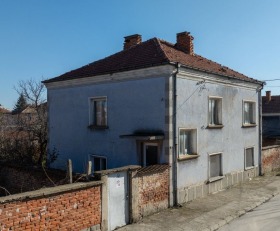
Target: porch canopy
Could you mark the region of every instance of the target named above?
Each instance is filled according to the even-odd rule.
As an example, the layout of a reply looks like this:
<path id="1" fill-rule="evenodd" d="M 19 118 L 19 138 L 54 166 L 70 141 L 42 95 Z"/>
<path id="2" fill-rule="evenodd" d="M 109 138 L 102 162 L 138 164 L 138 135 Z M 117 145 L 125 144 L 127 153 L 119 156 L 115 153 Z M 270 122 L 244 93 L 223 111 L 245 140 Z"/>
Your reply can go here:
<path id="1" fill-rule="evenodd" d="M 143 130 L 139 130 L 132 133 L 133 134 L 120 135 L 120 138 L 127 138 L 139 140 L 144 140 L 148 141 L 153 140 L 163 140 L 164 138 L 164 133 L 161 131 L 155 131 Z"/>

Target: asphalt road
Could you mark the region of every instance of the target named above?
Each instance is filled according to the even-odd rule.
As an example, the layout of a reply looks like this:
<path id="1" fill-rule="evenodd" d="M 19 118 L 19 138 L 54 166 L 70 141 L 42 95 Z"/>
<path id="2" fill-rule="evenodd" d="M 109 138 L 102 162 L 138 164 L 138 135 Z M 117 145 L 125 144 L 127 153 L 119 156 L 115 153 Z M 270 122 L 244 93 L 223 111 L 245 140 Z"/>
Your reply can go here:
<path id="1" fill-rule="evenodd" d="M 280 194 L 279 194 L 267 202 L 241 217 L 233 221 L 219 229 L 218 231 L 260 231 L 258 230 L 265 231 L 275 231 L 280 230 Z"/>

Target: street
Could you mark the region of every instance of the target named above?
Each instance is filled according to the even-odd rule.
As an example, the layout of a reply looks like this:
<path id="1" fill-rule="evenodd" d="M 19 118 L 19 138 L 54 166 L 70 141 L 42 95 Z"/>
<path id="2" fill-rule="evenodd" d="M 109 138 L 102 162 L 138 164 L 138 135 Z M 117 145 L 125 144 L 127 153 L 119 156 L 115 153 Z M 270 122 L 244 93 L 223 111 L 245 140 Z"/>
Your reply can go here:
<path id="1" fill-rule="evenodd" d="M 280 224 L 280 195 L 276 195 L 276 196 L 267 202 L 248 213 L 233 221 L 219 229 L 219 231 L 254 231 L 263 230 L 261 231 L 279 230 Z"/>

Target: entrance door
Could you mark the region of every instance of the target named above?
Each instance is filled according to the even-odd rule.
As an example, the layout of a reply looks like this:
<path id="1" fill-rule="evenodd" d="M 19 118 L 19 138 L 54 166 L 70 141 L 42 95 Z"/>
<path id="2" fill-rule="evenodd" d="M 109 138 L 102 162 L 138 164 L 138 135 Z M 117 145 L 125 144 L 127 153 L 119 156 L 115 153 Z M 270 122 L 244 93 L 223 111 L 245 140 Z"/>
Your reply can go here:
<path id="1" fill-rule="evenodd" d="M 157 143 L 144 143 L 143 152 L 143 165 L 144 167 L 152 165 L 158 164 L 158 159 L 159 147 Z"/>

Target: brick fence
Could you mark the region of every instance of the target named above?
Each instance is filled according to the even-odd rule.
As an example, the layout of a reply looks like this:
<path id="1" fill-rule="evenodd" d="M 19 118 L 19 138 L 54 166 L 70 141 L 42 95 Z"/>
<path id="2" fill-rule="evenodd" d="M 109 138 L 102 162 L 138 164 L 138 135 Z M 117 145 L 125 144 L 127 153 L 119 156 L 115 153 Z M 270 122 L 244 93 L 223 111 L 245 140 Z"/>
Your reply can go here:
<path id="1" fill-rule="evenodd" d="M 13 230 L 61 230 L 99 230 L 101 222 L 101 181 L 96 182 L 82 183 L 77 183 L 48 188 L 4 197 L 0 197 L 0 231 Z"/>
<path id="2" fill-rule="evenodd" d="M 272 146 L 262 147 L 262 174 L 266 174 L 275 172 L 280 171 L 280 145 L 276 145 Z"/>
<path id="3" fill-rule="evenodd" d="M 155 165 L 140 169 L 131 175 L 131 184 L 133 201 L 132 206 L 132 213 L 131 222 L 137 222 L 143 217 L 167 208 L 168 208 L 169 204 L 169 165 Z"/>
<path id="4" fill-rule="evenodd" d="M 111 217 L 107 210 L 112 206 L 109 192 L 117 185 L 110 186 L 109 182 L 115 179 L 113 174 L 123 172 L 127 177 L 127 183 L 122 187 L 127 188 L 129 205 L 127 209 L 129 218 L 126 222 L 134 222 L 138 221 L 143 217 L 169 207 L 169 165 L 156 165 L 143 168 L 139 166 L 126 166 L 121 168 L 99 171 L 100 181 L 96 181 L 61 185 L 55 187 L 43 188 L 38 190 L 2 197 L 0 197 L 0 231 L 17 230 L 98 230 L 104 230 L 113 229 L 118 226 L 113 227 Z M 28 173 L 24 172 L 19 178 L 19 182 L 26 181 L 28 186 Z M 10 177 L 15 176 L 17 172 L 6 168 L 5 172 L 2 168 L 2 174 L 9 171 Z M 30 177 L 30 182 L 35 182 L 38 180 Z M 119 201 L 119 203 L 125 203 L 126 199 Z M 18 182 L 16 178 L 13 182 Z"/>
<path id="5" fill-rule="evenodd" d="M 110 197 L 110 191 L 114 190 L 115 184 L 110 184 L 116 177 L 116 175 L 126 175 L 128 179 L 126 184 L 116 188 L 128 188 L 128 198 L 119 198 L 119 203 L 125 203 L 124 201 L 129 200 L 128 213 L 129 220 L 126 223 L 131 223 L 139 221 L 143 217 L 167 208 L 169 207 L 169 175 L 170 167 L 166 163 L 161 165 L 155 165 L 142 168 L 139 166 L 127 166 L 119 168 L 106 170 L 95 172 L 99 178 L 103 181 L 102 192 L 102 207 L 104 208 L 102 211 L 102 230 L 112 229 L 125 224 L 121 223 L 118 225 L 111 223 L 112 217 L 117 214 L 112 214 L 106 209 L 110 208 L 112 201 Z M 123 211 L 118 210 L 119 214 Z M 118 205 L 122 208 L 121 204 Z"/>

